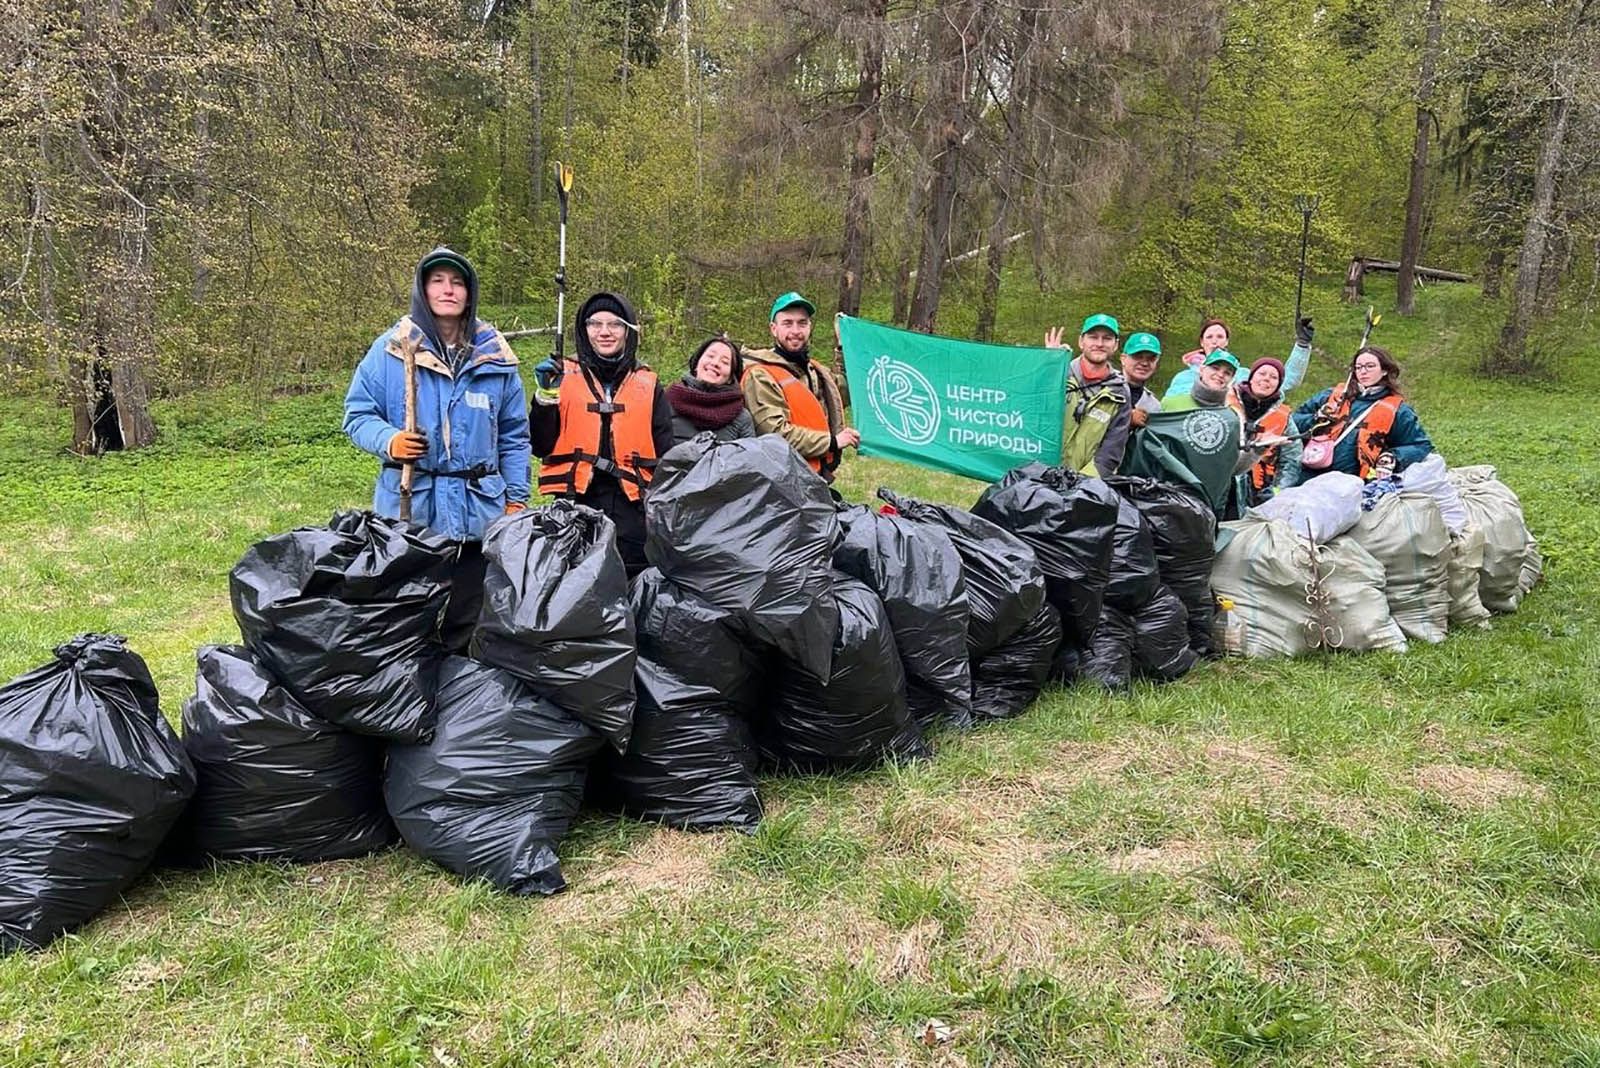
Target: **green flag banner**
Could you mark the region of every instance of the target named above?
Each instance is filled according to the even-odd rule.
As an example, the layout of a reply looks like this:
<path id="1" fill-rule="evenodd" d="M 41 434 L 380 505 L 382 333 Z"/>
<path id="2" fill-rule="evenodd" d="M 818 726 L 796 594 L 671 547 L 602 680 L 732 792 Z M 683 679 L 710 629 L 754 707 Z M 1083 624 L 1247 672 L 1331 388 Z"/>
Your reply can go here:
<path id="1" fill-rule="evenodd" d="M 862 454 L 898 460 L 991 482 L 1027 462 L 1059 463 L 1062 444 L 1068 354 L 1060 350 L 987 344 L 907 331 L 840 314 L 836 321 Z"/>
<path id="2" fill-rule="evenodd" d="M 1233 483 L 1242 430 L 1239 417 L 1231 408 L 1197 408 L 1186 412 L 1150 414 L 1144 428 L 1133 434 L 1120 469 L 1121 474 L 1141 476 L 1184 485 L 1194 490 L 1220 514 L 1226 506 Z"/>

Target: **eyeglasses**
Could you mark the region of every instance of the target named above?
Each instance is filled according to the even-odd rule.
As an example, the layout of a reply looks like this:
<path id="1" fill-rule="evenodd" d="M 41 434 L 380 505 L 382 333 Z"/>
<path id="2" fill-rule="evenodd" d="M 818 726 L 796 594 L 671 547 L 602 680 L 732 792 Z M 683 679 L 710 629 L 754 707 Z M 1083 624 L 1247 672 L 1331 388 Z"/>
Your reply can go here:
<path id="1" fill-rule="evenodd" d="M 614 318 L 605 318 L 591 317 L 585 321 L 586 328 L 595 331 L 619 331 L 627 328 L 629 324 L 622 320 Z"/>

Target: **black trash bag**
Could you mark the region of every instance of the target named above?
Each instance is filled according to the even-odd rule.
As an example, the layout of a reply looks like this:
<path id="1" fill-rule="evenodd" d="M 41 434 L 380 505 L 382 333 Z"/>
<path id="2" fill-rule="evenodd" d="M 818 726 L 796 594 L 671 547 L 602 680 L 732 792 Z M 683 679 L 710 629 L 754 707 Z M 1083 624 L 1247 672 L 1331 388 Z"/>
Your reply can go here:
<path id="1" fill-rule="evenodd" d="M 390 747 L 384 781 L 384 800 L 404 840 L 419 854 L 462 876 L 488 879 L 496 888 L 516 895 L 553 894 L 566 887 L 556 850 L 580 809 L 589 762 L 604 743 L 602 736 L 536 692 L 532 686 L 512 673 L 462 657 L 449 657 L 441 667 L 437 726 L 430 743 Z"/>
<path id="2" fill-rule="evenodd" d="M 1161 681 L 1171 681 L 1181 677 L 1194 667 L 1200 656 L 1190 647 L 1186 610 L 1181 600 L 1167 587 L 1160 586 L 1156 594 L 1134 616 L 1134 665 L 1139 675 Z"/>
<path id="3" fill-rule="evenodd" d="M 1117 496 L 1102 480 L 1062 468 L 1033 463 L 1015 469 L 984 491 L 972 511 L 1022 539 L 1034 551 L 1046 582 L 1047 599 L 1057 608 L 1066 640 L 1077 644 L 1087 640 L 1095 628 L 1110 573 L 1113 531 L 1117 522 Z"/>
<path id="4" fill-rule="evenodd" d="M 1135 615 L 1163 588 L 1152 531 L 1137 507 L 1126 498 L 1116 495 L 1119 507 L 1112 543 L 1113 547 L 1109 582 L 1105 591 L 1105 603 Z"/>
<path id="5" fill-rule="evenodd" d="M 868 586 L 843 574 L 835 574 L 833 584 L 841 625 L 832 660 L 832 673 L 826 684 L 799 663 L 779 661 L 775 693 L 755 725 L 763 758 L 781 768 L 800 771 L 849 770 L 872 766 L 882 761 L 915 758 L 930 753 L 906 706 L 904 674 L 883 604 Z"/>
<path id="6" fill-rule="evenodd" d="M 347 732 L 308 712 L 241 646 L 203 646 L 197 653 L 196 693 L 183 707 L 183 746 L 196 770 L 196 794 L 172 839 L 178 860 L 191 863 L 204 858 L 314 862 L 360 856 L 388 847 L 396 837 L 382 797 L 383 744 L 376 739 Z"/>
<path id="7" fill-rule="evenodd" d="M 973 713 L 978 719 L 997 719 L 1014 717 L 1026 710 L 1036 698 L 1050 675 L 1062 638 L 1062 629 L 1057 609 L 1047 601 L 1040 605 L 1032 620 L 1008 640 L 973 663 Z"/>
<path id="8" fill-rule="evenodd" d="M 968 621 L 968 653 L 976 659 L 991 651 L 1034 619 L 1045 596 L 1045 582 L 1033 550 L 1020 539 L 991 522 L 959 508 L 921 501 L 881 487 L 876 493 L 895 513 L 917 523 L 925 523 L 946 531 L 961 558 L 970 609 Z"/>
<path id="9" fill-rule="evenodd" d="M 1135 629 L 1134 620 L 1128 614 L 1113 606 L 1106 606 L 1094 633 L 1078 667 L 1078 678 L 1095 683 L 1109 691 L 1125 690 L 1130 686 L 1133 672 Z"/>
<path id="10" fill-rule="evenodd" d="M 1083 661 L 1087 654 L 1087 648 L 1063 642 L 1059 647 L 1052 663 L 1049 677 L 1051 681 L 1067 684 L 1073 683 L 1080 677 Z"/>
<path id="11" fill-rule="evenodd" d="M 862 505 L 840 506 L 839 519 L 844 536 L 834 555 L 835 567 L 877 592 L 887 614 L 907 680 L 907 701 L 920 727 L 927 729 L 941 722 L 961 729 L 972 724 L 972 683 L 967 641 L 969 608 L 962 559 L 947 533 L 935 526 L 877 512 Z"/>
<path id="12" fill-rule="evenodd" d="M 1116 476 L 1106 481 L 1137 507 L 1151 528 L 1161 580 L 1182 602 L 1186 610 L 1190 647 L 1203 656 L 1213 652 L 1212 629 L 1215 601 L 1209 584 L 1215 551 L 1216 517 L 1209 504 L 1193 492 L 1177 485 L 1143 478 Z"/>
<path id="13" fill-rule="evenodd" d="M 598 510 L 566 499 L 499 519 L 488 531 L 484 544 L 486 567 L 482 613 L 470 643 L 472 657 L 525 678 L 537 692 L 605 736 L 618 751 L 625 750 L 632 727 L 635 704 L 634 675 L 636 647 L 627 573 L 616 545 L 614 523 Z"/>
<path id="14" fill-rule="evenodd" d="M 686 829 L 755 828 L 761 817 L 757 778 L 758 755 L 750 723 L 762 699 L 766 666 L 760 653 L 740 637 L 728 614 L 681 590 L 652 567 L 635 578 L 631 594 L 639 645 L 636 679 L 639 701 L 632 738 L 626 753 L 598 761 L 590 795 L 637 818 Z"/>
<path id="15" fill-rule="evenodd" d="M 647 528 L 646 557 L 678 586 L 712 605 L 734 614 L 745 632 L 820 677 L 827 677 L 839 629 L 838 613 L 831 595 L 831 559 L 840 532 L 829 487 L 782 438 L 772 435 L 719 442 L 704 433 L 676 447 L 659 462 L 645 504 Z"/>
<path id="16" fill-rule="evenodd" d="M 149 866 L 195 790 L 194 772 L 176 735 L 159 711 L 157 690 L 145 663 L 117 636 L 85 634 L 55 649 L 55 660 L 0 686 L 0 934 L 0 952 L 42 948 L 62 934 L 89 921 L 118 898 Z"/>
<path id="17" fill-rule="evenodd" d="M 342 512 L 325 527 L 305 527 L 258 542 L 247 551 L 229 575 L 232 606 L 245 643 L 269 672 L 314 714 L 349 730 L 403 743 L 425 739 L 432 727 L 439 650 L 438 629 L 448 599 L 457 546 L 419 526 L 365 512 Z"/>

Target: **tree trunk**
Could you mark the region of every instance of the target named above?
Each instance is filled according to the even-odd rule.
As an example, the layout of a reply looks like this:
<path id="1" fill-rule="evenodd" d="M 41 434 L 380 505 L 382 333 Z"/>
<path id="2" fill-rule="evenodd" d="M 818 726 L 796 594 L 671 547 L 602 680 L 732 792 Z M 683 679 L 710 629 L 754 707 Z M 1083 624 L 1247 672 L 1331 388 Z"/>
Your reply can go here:
<path id="1" fill-rule="evenodd" d="M 911 282 L 914 276 L 913 262 L 909 246 L 899 258 L 896 269 L 893 293 L 892 321 L 897 324 L 905 325 L 908 321 L 910 306 Z M 905 231 L 909 243 L 911 233 L 915 233 L 928 195 L 931 179 L 919 171 L 907 204 Z"/>
<path id="2" fill-rule="evenodd" d="M 871 21 L 865 33 L 860 59 L 860 76 L 854 103 L 855 137 L 848 192 L 844 215 L 844 232 L 838 312 L 853 316 L 859 313 L 869 240 L 870 199 L 881 113 L 878 105 L 881 97 L 884 48 L 883 23 L 889 0 L 868 0 L 865 13 Z"/>
<path id="3" fill-rule="evenodd" d="M 1415 132 L 1397 284 L 1397 313 L 1408 317 L 1415 312 L 1415 269 L 1420 260 L 1424 198 L 1432 117 L 1430 105 L 1434 90 L 1436 69 L 1441 43 L 1444 0 L 1429 0 L 1416 101 Z"/>
<path id="4" fill-rule="evenodd" d="M 1532 370 L 1526 353 L 1526 344 L 1536 311 L 1538 284 L 1553 213 L 1557 177 L 1562 161 L 1572 106 L 1571 94 L 1557 86 L 1558 93 L 1545 126 L 1534 178 L 1533 197 L 1518 256 L 1513 289 L 1513 302 L 1495 350 L 1492 371 L 1508 374 L 1524 374 Z"/>
<path id="5" fill-rule="evenodd" d="M 938 79 L 941 114 L 935 140 L 934 173 L 923 218 L 917 279 L 908 316 L 908 327 L 913 330 L 931 333 L 935 326 L 958 191 L 963 146 L 972 120 L 966 102 L 967 75 L 972 61 L 971 46 L 976 42 L 975 13 L 963 3 L 935 16 L 939 22 Z"/>
<path id="6" fill-rule="evenodd" d="M 528 217 L 530 222 L 536 222 L 543 198 L 544 166 L 542 60 L 540 30 L 537 19 L 537 2 L 530 2 L 528 18 L 529 36 L 530 111 L 530 148 L 529 159 L 531 183 Z"/>
<path id="7" fill-rule="evenodd" d="M 1032 126 L 1031 106 L 1034 88 L 1034 43 L 1038 14 L 1036 7 L 1022 9 L 1012 56 L 1011 108 L 1005 114 L 1007 125 L 1005 148 L 995 185 L 997 202 L 989 233 L 986 272 L 978 306 L 975 335 L 978 340 L 992 340 L 1004 265 L 1011 242 L 1009 238 L 1010 219 L 1023 167 L 1026 133 Z"/>
<path id="8" fill-rule="evenodd" d="M 1506 248 L 1497 245 L 1488 255 L 1485 261 L 1483 273 L 1482 295 L 1489 299 L 1498 299 L 1500 295 L 1506 257 Z"/>

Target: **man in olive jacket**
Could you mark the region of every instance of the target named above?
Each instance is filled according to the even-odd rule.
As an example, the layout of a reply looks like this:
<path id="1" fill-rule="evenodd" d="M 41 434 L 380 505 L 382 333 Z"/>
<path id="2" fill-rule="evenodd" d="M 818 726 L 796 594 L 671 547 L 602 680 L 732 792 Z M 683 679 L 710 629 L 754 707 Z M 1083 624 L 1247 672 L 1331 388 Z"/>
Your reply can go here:
<path id="1" fill-rule="evenodd" d="M 859 445 L 859 432 L 845 425 L 843 405 L 837 384 L 828 369 L 810 358 L 809 350 L 815 307 L 799 293 L 790 291 L 778 297 L 771 306 L 768 326 L 775 343 L 772 348 L 745 351 L 741 388 L 758 434 L 778 434 L 825 479 L 831 482 L 844 448 Z"/>

